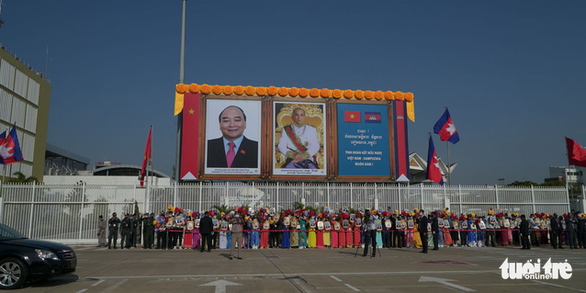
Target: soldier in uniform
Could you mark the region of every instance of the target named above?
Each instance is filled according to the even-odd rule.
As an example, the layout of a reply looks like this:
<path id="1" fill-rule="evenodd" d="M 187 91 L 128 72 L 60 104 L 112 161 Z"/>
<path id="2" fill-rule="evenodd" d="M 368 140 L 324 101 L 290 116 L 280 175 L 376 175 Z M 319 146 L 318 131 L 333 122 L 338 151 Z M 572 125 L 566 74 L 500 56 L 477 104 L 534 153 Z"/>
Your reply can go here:
<path id="1" fill-rule="evenodd" d="M 132 222 L 132 226 L 131 233 L 132 231 L 131 238 L 131 246 L 135 248 L 137 247 L 137 242 L 140 241 L 139 238 L 139 232 L 140 232 L 138 215 L 134 214 L 130 216 L 130 218 Z"/>
<path id="2" fill-rule="evenodd" d="M 108 249 L 111 249 L 112 240 L 114 240 L 114 249 L 117 249 L 116 244 L 118 236 L 119 231 L 119 227 L 121 222 L 116 213 L 113 213 L 111 219 L 109 219 L 108 224 L 109 231 L 108 244 Z"/>
<path id="3" fill-rule="evenodd" d="M 132 232 L 133 222 L 130 218 L 128 213 L 127 213 L 122 221 L 121 225 L 122 229 L 121 236 L 121 245 L 120 245 L 123 250 L 125 248 L 130 249 L 131 244 L 130 240 L 132 236 Z"/>
<path id="4" fill-rule="evenodd" d="M 150 216 L 143 221 L 143 229 L 144 241 L 143 248 L 145 249 L 147 248 L 152 249 L 154 245 L 154 227 L 155 223 L 154 214 L 152 213 L 151 212 Z"/>

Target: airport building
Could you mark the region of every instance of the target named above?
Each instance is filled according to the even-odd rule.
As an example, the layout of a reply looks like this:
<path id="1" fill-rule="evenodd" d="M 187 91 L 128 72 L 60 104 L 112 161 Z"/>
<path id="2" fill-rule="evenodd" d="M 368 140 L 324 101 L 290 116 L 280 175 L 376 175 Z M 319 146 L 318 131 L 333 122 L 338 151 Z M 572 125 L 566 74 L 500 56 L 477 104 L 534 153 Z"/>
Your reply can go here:
<path id="1" fill-rule="evenodd" d="M 13 176 L 14 172 L 21 172 L 27 177 L 36 177 L 39 181 L 43 180 L 48 123 L 51 87 L 50 82 L 44 78 L 43 73 L 35 71 L 15 54 L 9 51 L 0 43 L 0 133 L 10 129 L 15 125 L 24 161 L 5 166 L 0 172 L 7 177 Z"/>

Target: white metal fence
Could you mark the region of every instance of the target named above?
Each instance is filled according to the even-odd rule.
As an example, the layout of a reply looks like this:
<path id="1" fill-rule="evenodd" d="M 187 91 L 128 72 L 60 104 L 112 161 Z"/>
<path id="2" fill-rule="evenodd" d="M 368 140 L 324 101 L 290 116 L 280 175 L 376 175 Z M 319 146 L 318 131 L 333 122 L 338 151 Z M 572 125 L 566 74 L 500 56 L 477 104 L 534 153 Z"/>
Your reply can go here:
<path id="1" fill-rule="evenodd" d="M 133 185 L 112 186 L 79 184 L 74 185 L 16 184 L 0 184 L 0 222 L 14 228 L 30 238 L 64 240 L 70 241 L 95 239 L 97 231 L 97 217 L 102 214 L 107 220 L 112 213 L 157 212 L 164 210 L 170 205 L 193 211 L 209 210 L 218 204 L 230 207 L 246 205 L 256 209 L 263 207 L 273 207 L 279 210 L 291 209 L 296 202 L 315 207 L 328 207 L 333 210 L 346 206 L 354 209 L 379 207 L 392 210 L 411 210 L 415 208 L 427 210 L 441 209 L 447 207 L 454 213 L 467 213 L 486 214 L 490 208 L 512 213 L 527 214 L 540 212 L 564 214 L 570 210 L 568 189 L 560 187 L 452 186 L 403 185 L 391 183 L 367 183 L 247 182 L 198 182 L 200 183 L 150 187 L 148 191 Z"/>

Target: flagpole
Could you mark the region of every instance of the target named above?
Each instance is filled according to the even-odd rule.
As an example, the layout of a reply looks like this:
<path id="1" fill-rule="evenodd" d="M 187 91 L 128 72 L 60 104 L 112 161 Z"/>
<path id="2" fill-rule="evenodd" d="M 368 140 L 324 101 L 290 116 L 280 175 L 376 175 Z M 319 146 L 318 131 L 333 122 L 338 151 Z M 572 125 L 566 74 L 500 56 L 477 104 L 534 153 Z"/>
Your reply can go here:
<path id="1" fill-rule="evenodd" d="M 149 158 L 149 162 L 151 166 L 151 175 L 154 174 L 153 171 L 153 165 L 154 167 L 153 160 L 153 135 L 155 132 L 155 127 L 156 126 L 152 125 L 151 126 L 153 130 L 153 133 L 151 135 L 151 157 Z M 151 176 L 151 186 L 153 183 L 153 177 L 155 176 Z"/>
<path id="2" fill-rule="evenodd" d="M 153 184 L 153 179 L 154 175 L 153 170 L 153 165 L 154 167 L 152 156 L 153 158 L 153 139 L 154 129 L 154 125 L 151 125 L 152 129 L 151 139 L 150 146 L 151 147 L 150 154 L 149 162 L 151 171 L 151 175 L 153 175 L 150 179 L 151 187 Z M 150 189 L 149 192 L 147 194 L 147 207 L 146 211 L 150 213 L 150 205 L 148 205 L 150 196 Z"/>
<path id="3" fill-rule="evenodd" d="M 449 143 L 449 141 L 446 141 L 447 149 L 447 168 L 448 186 L 451 186 L 451 175 L 450 160 Z"/>

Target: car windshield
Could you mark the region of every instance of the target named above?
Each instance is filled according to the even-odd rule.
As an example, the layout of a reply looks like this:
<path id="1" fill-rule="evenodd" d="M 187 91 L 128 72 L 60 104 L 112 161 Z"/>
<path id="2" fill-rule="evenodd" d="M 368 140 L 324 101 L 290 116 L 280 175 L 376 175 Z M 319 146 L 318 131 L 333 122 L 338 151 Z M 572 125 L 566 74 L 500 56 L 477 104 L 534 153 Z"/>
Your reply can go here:
<path id="1" fill-rule="evenodd" d="M 0 240 L 6 240 L 21 239 L 25 239 L 26 237 L 20 234 L 20 233 L 13 229 L 9 227 L 2 224 L 0 224 Z"/>

